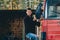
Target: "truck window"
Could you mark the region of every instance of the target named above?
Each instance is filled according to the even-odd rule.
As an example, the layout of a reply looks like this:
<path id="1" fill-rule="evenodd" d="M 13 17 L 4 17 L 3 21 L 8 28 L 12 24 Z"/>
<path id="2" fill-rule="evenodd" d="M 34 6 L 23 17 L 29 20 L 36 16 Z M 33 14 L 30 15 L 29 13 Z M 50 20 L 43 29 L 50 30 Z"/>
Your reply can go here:
<path id="1" fill-rule="evenodd" d="M 47 9 L 47 18 L 50 19 L 60 19 L 60 2 L 59 4 L 60 1 L 59 0 L 55 1 L 57 0 L 51 0 L 46 3 L 48 3 L 47 6 L 48 4 Z"/>

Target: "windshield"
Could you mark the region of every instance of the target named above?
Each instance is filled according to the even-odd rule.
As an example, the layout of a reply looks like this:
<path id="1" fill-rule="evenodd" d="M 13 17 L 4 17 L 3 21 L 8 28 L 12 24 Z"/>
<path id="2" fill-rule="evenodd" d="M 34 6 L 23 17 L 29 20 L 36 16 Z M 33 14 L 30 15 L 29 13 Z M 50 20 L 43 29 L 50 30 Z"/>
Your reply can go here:
<path id="1" fill-rule="evenodd" d="M 47 18 L 50 19 L 60 19 L 60 0 L 49 0 L 47 3 Z"/>

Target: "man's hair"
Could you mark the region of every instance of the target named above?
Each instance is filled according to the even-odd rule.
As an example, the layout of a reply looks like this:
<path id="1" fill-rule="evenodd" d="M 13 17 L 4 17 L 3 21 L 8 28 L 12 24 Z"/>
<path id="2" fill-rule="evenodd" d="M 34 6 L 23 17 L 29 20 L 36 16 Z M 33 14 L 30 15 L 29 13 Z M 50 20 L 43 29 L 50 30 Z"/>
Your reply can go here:
<path id="1" fill-rule="evenodd" d="M 31 10 L 31 8 L 27 8 L 27 10 Z"/>

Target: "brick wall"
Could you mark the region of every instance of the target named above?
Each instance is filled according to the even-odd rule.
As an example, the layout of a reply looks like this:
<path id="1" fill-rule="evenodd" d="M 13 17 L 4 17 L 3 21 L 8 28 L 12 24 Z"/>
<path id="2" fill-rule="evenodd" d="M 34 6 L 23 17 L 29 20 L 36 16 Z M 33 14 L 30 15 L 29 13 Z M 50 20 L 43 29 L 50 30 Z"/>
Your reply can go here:
<path id="1" fill-rule="evenodd" d="M 11 24 L 10 22 L 11 26 L 11 28 L 10 26 L 11 31 L 15 37 L 18 37 L 19 39 L 22 38 L 23 33 L 22 35 L 23 31 L 23 19 L 21 18 L 17 19 L 19 18 L 11 20 Z"/>

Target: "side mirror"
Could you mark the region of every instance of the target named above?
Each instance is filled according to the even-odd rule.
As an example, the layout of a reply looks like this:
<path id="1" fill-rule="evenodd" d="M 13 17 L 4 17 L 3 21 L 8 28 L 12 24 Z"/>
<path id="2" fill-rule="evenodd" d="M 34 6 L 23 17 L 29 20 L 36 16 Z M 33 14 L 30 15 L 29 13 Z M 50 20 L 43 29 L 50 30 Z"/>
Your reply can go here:
<path id="1" fill-rule="evenodd" d="M 39 19 L 40 19 L 42 13 L 41 6 L 42 8 L 42 4 L 40 3 L 37 8 L 35 14 L 36 14 L 36 18 Z"/>

